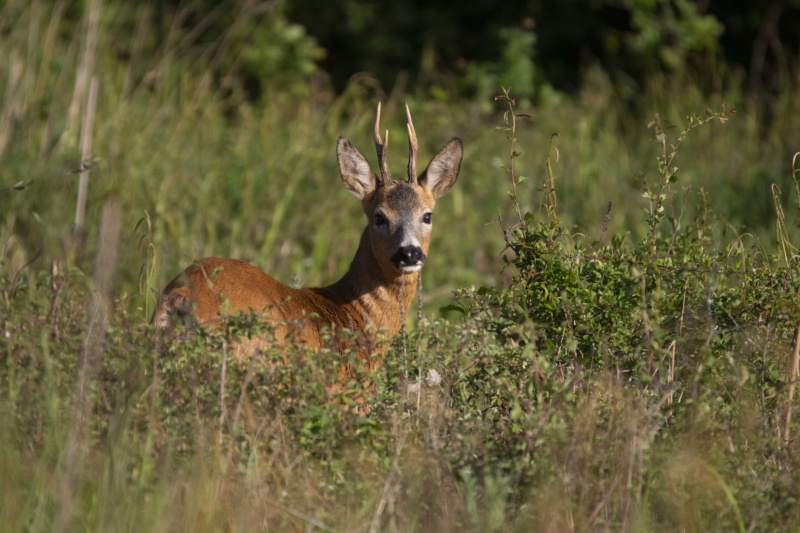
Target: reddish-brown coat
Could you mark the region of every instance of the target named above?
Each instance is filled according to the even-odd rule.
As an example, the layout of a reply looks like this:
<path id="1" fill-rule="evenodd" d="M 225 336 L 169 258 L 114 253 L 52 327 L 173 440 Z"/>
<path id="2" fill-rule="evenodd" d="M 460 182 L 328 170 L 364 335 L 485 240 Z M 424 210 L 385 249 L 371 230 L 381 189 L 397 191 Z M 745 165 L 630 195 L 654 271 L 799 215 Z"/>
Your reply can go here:
<path id="1" fill-rule="evenodd" d="M 270 323 L 273 334 L 240 341 L 236 348 L 239 355 L 251 355 L 271 345 L 291 342 L 316 350 L 326 343 L 325 329 L 336 331 L 344 329 L 355 332 L 360 340 L 355 350 L 370 368 L 377 365 L 387 343 L 400 329 L 415 294 L 420 269 L 427 256 L 430 239 L 431 221 L 430 216 L 437 198 L 449 190 L 456 181 L 463 153 L 461 141 L 455 137 L 436 155 L 421 176 L 409 176 L 408 181 L 392 181 L 385 163 L 385 147 L 378 136 L 379 106 L 375 129 L 382 176 L 375 175 L 366 159 L 347 141 L 340 138 L 337 148 L 341 176 L 349 191 L 360 199 L 368 222 L 349 270 L 339 281 L 327 287 L 294 289 L 277 281 L 253 265 L 238 260 L 210 257 L 198 260 L 167 285 L 161 296 L 154 318 L 157 327 L 170 330 L 181 315 L 201 325 L 212 325 L 238 312 L 255 313 Z M 412 139 L 409 172 L 416 167 L 416 136 L 408 114 L 409 134 Z M 353 347 L 349 340 L 331 348 Z M 345 380 L 349 372 L 340 370 L 339 380 Z M 414 253 L 403 255 L 407 249 Z"/>

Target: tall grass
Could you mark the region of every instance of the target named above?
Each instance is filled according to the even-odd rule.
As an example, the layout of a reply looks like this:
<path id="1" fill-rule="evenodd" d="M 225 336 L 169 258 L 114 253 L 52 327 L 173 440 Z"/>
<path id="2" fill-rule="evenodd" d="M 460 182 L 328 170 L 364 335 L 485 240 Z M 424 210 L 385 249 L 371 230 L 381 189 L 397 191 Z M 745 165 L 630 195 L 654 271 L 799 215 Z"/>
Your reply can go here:
<path id="1" fill-rule="evenodd" d="M 339 184 L 334 153 L 336 136 L 345 134 L 367 153 L 371 144 L 370 125 L 377 100 L 387 100 L 387 124 L 394 139 L 404 138 L 400 100 L 362 76 L 336 101 L 323 89 L 303 99 L 273 88 L 256 106 L 233 93 L 202 64 L 212 52 L 189 55 L 190 45 L 168 35 L 162 46 L 142 48 L 162 34 L 149 24 L 148 12 L 137 13 L 130 44 L 113 40 L 123 30 L 129 4 L 110 2 L 91 6 L 100 10 L 93 72 L 100 84 L 91 162 L 92 180 L 89 192 L 83 265 L 91 260 L 100 207 L 112 195 L 121 202 L 127 238 L 117 287 L 130 293 L 141 266 L 132 230 L 146 213 L 152 221 L 151 238 L 158 251 L 158 282 L 163 282 L 199 255 L 235 256 L 255 262 L 284 281 L 297 274 L 307 284 L 329 283 L 347 266 L 363 223 L 359 207 Z M 739 114 L 723 136 L 713 127 L 700 132 L 680 152 L 693 165 L 679 176 L 692 198 L 703 191 L 713 212 L 734 226 L 762 236 L 770 232 L 773 206 L 768 184 L 789 188 L 788 163 L 797 144 L 796 105 L 788 84 L 771 124 L 765 126 L 759 104 L 735 89 L 707 100 L 688 81 L 655 80 L 642 96 L 640 109 L 631 113 L 600 70 L 588 72 L 581 93 L 575 97 L 561 96 L 536 108 L 522 107 L 519 111 L 532 115 L 532 125 L 519 132 L 520 174 L 535 180 L 544 163 L 542 148 L 553 133 L 559 132 L 561 207 L 563 220 L 577 228 L 600 228 L 609 202 L 613 203 L 608 228 L 635 231 L 641 213 L 624 207 L 637 203 L 658 145 L 643 130 L 657 112 L 672 124 L 680 124 L 687 109 L 718 108 L 723 100 Z M 9 89 L 2 103 L 4 120 L 3 164 L 2 236 L 17 269 L 40 252 L 45 259 L 62 254 L 72 229 L 68 222 L 75 207 L 80 165 L 80 123 L 88 92 L 79 81 L 86 61 L 84 23 L 65 2 L 6 3 L 4 16 L 9 28 L 2 44 L 9 69 L 2 69 L 0 83 Z M 500 165 L 504 139 L 491 130 L 501 108 L 487 116 L 484 103 L 442 103 L 409 96 L 416 119 L 431 132 L 422 138 L 421 158 L 429 158 L 448 136 L 461 134 L 467 146 L 462 178 L 452 197 L 442 204 L 425 281 L 432 297 L 469 283 L 492 283 L 498 270 L 497 215 L 509 215 Z M 392 166 L 402 165 L 404 156 L 401 142 L 389 152 Z M 520 199 L 525 209 L 535 209 L 537 195 L 530 193 Z M 469 234 L 473 245 L 466 249 L 450 235 Z"/>
<path id="2" fill-rule="evenodd" d="M 535 106 L 520 101 L 514 131 L 503 121 L 504 103 L 436 101 L 421 94 L 393 94 L 362 75 L 337 97 L 310 78 L 306 97 L 277 84 L 258 103 L 246 99 L 219 68 L 224 49 L 182 37 L 178 19 L 156 28 L 149 13 L 112 1 L 88 3 L 84 11 L 67 2 L 6 2 L 0 14 L 0 86 L 6 88 L 0 107 L 0 519 L 6 530 L 368 530 L 372 531 L 615 530 L 769 530 L 797 525 L 797 430 L 790 363 L 796 350 L 798 213 L 797 122 L 796 79 L 788 79 L 770 120 L 734 79 L 724 94 L 704 95 L 687 79 L 654 79 L 633 106 L 623 100 L 601 70 L 589 71 L 577 96 L 557 95 Z M 298 365 L 273 366 L 229 360 L 222 340 L 209 334 L 160 351 L 148 322 L 157 290 L 197 256 L 218 255 L 248 259 L 285 282 L 298 275 L 306 285 L 327 283 L 347 268 L 364 222 L 358 204 L 339 183 L 334 147 L 340 133 L 368 153 L 375 102 L 382 99 L 391 139 L 404 139 L 401 100 L 410 100 L 425 160 L 454 133 L 463 137 L 466 151 L 460 181 L 440 205 L 422 292 L 427 317 L 395 342 L 366 416 L 327 400 L 324 386 L 343 354 L 297 354 Z M 688 124 L 684 114 L 723 105 L 736 116 L 693 129 L 668 163 L 663 160 Z M 88 93 L 84 77 L 96 76 L 99 89 L 91 155 L 81 154 L 81 130 Z M 90 167 L 84 232 L 73 229 L 79 175 Z M 514 151 L 515 201 L 509 199 L 508 154 Z M 388 153 L 394 169 L 404 166 L 403 141 Z M 405 369 L 424 384 L 406 392 Z M 430 369 L 442 376 L 439 386 L 424 383 Z M 446 321 L 438 319 L 441 304 L 450 304 Z M 97 42 L 85 30 L 94 23 Z"/>

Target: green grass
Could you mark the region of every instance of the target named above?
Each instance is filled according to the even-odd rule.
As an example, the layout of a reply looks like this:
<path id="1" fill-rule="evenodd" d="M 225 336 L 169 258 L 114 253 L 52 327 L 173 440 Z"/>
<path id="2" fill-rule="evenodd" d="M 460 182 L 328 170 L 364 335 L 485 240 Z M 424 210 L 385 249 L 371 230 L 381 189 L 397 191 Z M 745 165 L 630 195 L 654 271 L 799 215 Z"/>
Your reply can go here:
<path id="1" fill-rule="evenodd" d="M 129 51 L 114 45 L 127 3 L 109 2 L 101 12 L 95 70 L 99 84 L 85 229 L 73 232 L 85 94 L 75 94 L 84 34 L 67 4 L 23 3 L 4 4 L 0 50 L 9 67 L 0 70 L 0 86 L 10 88 L 0 103 L 0 494 L 0 521 L 6 530 L 345 530 L 349 531 L 790 530 L 798 525 L 797 415 L 786 425 L 798 310 L 798 163 L 791 162 L 800 145 L 795 77 L 773 101 L 749 96 L 734 79 L 721 93 L 705 94 L 687 78 L 656 78 L 633 103 L 621 97 L 602 71 L 589 71 L 575 96 L 556 94 L 539 103 L 519 102 L 516 132 L 507 131 L 505 102 L 440 101 L 422 94 L 389 94 L 363 76 L 337 96 L 318 86 L 304 97 L 275 83 L 256 104 L 240 96 L 213 70 L 214 56 L 177 41 L 149 48 L 159 33 L 142 22 Z M 403 169 L 406 155 L 402 100 L 409 100 L 420 137 L 420 161 L 427 161 L 454 134 L 465 140 L 465 159 L 458 184 L 439 203 L 422 296 L 426 318 L 394 343 L 367 415 L 329 403 L 323 388 L 343 354 L 307 357 L 307 364 L 253 367 L 228 359 L 221 338 L 199 336 L 161 351 L 148 323 L 158 289 L 198 256 L 214 255 L 245 258 L 286 283 L 297 274 L 307 286 L 330 283 L 346 270 L 365 222 L 358 203 L 341 184 L 335 160 L 335 139 L 344 134 L 369 158 L 376 101 L 384 101 L 383 124 L 390 129 L 390 166 Z M 650 123 L 661 116 L 667 155 L 688 125 L 687 114 L 719 113 L 725 103 L 737 113 L 690 131 L 669 169 L 658 168 L 663 149 Z M 431 369 L 442 375 L 441 385 L 405 395 L 406 371 L 412 380 Z M 506 168 L 513 149 L 521 153 L 514 160 L 520 213 L 531 213 L 519 226 Z M 664 211 L 648 218 L 649 201 L 664 185 Z M 556 191 L 542 195 L 550 162 Z"/>

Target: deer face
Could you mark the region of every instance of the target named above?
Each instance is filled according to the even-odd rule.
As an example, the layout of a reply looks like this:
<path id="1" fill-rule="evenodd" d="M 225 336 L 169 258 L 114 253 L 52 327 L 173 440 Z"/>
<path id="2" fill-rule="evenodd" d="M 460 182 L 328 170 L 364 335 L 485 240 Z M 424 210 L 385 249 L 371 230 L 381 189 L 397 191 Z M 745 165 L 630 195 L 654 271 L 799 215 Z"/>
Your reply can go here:
<path id="1" fill-rule="evenodd" d="M 432 213 L 436 200 L 421 187 L 404 182 L 396 182 L 391 185 L 378 188 L 369 201 L 365 202 L 364 209 L 369 221 L 369 235 L 373 253 L 384 269 L 389 268 L 405 273 L 418 271 L 426 261 L 432 226 Z"/>
<path id="2" fill-rule="evenodd" d="M 375 129 L 376 144 L 381 171 L 380 178 L 373 172 L 368 162 L 347 140 L 340 138 L 337 147 L 340 175 L 349 191 L 362 200 L 363 209 L 368 219 L 368 233 L 373 254 L 384 272 L 397 275 L 419 271 L 427 258 L 432 226 L 432 213 L 437 199 L 448 191 L 457 179 L 463 154 L 461 139 L 454 138 L 434 157 L 426 170 L 417 177 L 415 172 L 417 143 L 408 108 L 409 140 L 409 181 L 395 181 L 390 178 L 385 158 L 386 144 L 380 142 L 378 131 L 380 104 Z"/>

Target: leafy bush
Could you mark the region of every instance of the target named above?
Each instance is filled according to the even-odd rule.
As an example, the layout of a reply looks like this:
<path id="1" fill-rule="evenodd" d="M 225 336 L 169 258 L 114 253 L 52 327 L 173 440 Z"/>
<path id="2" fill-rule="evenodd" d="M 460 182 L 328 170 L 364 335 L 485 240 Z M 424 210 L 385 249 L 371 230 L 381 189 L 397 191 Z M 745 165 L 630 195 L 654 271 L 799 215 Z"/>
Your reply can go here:
<path id="1" fill-rule="evenodd" d="M 556 196 L 550 173 L 541 185 L 545 220 L 538 222 L 530 212 L 504 231 L 512 278 L 507 288 L 462 289 L 450 309 L 456 309 L 493 336 L 471 350 L 469 370 L 455 380 L 465 384 L 451 400 L 465 413 L 478 411 L 485 432 L 483 455 L 470 449 L 471 467 L 490 465 L 513 476 L 516 486 L 538 485 L 559 475 L 550 469 L 560 464 L 573 475 L 579 474 L 560 460 L 538 463 L 532 459 L 551 446 L 583 442 L 585 425 L 594 438 L 600 433 L 613 444 L 586 473 L 599 493 L 609 487 L 596 475 L 615 477 L 615 466 L 631 469 L 634 465 L 609 465 L 616 446 L 628 446 L 628 439 L 645 439 L 650 461 L 660 461 L 661 444 L 701 430 L 704 442 L 731 431 L 741 440 L 742 420 L 753 416 L 763 424 L 759 429 L 772 468 L 785 460 L 777 435 L 788 430 L 778 412 L 792 409 L 781 399 L 787 380 L 784 370 L 799 342 L 796 337 L 800 320 L 800 257 L 784 230 L 778 232 L 782 254 L 767 256 L 757 244 L 748 250 L 741 235 L 722 245 L 702 218 L 686 224 L 665 208 L 678 172 L 670 163 L 691 130 L 714 120 L 727 121 L 730 112 L 725 109 L 701 118 L 690 118 L 688 126 L 658 160 L 660 181 L 643 195 L 648 201 L 646 238 L 632 243 L 623 235 L 614 235 L 606 245 L 596 242 L 589 249 L 582 235 L 570 236 L 556 215 Z M 723 484 L 732 526 L 744 526 L 737 491 L 750 492 L 747 481 L 738 477 L 733 488 Z M 630 417 L 647 436 L 626 434 L 619 417 Z M 671 481 L 640 471 L 643 487 Z M 652 507 L 655 523 L 673 523 L 668 511 Z M 702 514 L 697 524 L 719 524 L 717 514 Z M 574 480 L 567 484 L 570 491 L 593 492 Z M 507 168 L 516 193 L 519 179 L 514 173 L 513 161 Z M 468 425 L 455 433 L 472 435 L 481 431 Z M 630 517 L 611 514 L 611 523 L 627 523 Z M 712 478 L 723 476 L 707 464 Z M 663 140 L 664 131 L 656 128 L 656 135 Z M 517 136 L 512 120 L 511 141 Z M 778 202 L 779 230 L 782 211 Z"/>

